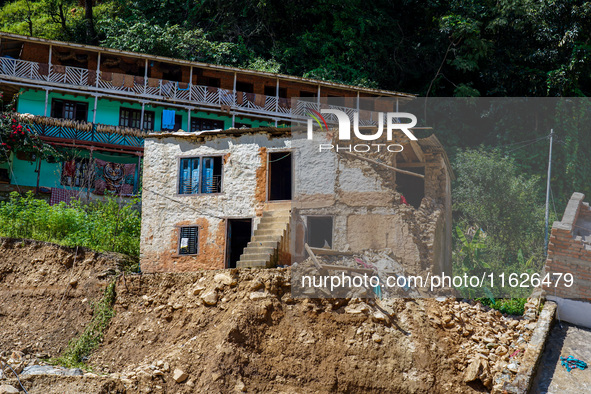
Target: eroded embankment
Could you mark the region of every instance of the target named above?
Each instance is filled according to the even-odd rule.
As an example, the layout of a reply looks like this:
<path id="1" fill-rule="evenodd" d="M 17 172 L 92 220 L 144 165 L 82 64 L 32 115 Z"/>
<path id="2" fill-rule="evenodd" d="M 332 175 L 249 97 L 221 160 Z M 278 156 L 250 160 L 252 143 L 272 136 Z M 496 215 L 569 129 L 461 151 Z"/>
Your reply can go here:
<path id="1" fill-rule="evenodd" d="M 493 387 L 495 377 L 507 371 L 507 364 L 518 359 L 531 331 L 527 321 L 510 318 L 480 306 L 448 300 L 386 300 L 375 304 L 358 300 L 311 300 L 290 298 L 290 269 L 208 271 L 195 273 L 118 276 L 116 288 L 115 315 L 105 333 L 104 341 L 87 361 L 96 373 L 78 377 L 34 376 L 23 378 L 23 383 L 31 393 L 83 392 L 87 393 L 116 392 L 134 393 L 147 392 L 353 392 L 442 393 L 486 391 Z M 41 243 L 23 243 L 6 240 L 0 246 L 0 351 L 21 351 L 28 363 L 35 363 L 35 355 L 58 356 L 69 340 L 79 334 L 92 317 L 89 301 L 99 298 L 110 279 L 105 277 L 105 271 L 116 266 L 116 260 L 80 249 L 74 264 L 74 250 Z M 175 381 L 175 370 L 181 370 L 185 375 Z"/>

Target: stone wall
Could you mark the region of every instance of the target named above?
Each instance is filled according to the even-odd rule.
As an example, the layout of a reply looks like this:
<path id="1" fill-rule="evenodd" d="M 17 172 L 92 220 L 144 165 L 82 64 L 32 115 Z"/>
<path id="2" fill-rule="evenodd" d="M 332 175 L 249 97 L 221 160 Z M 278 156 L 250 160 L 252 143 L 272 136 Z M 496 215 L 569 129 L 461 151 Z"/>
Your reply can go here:
<path id="1" fill-rule="evenodd" d="M 559 281 L 557 288 L 553 284 L 544 286 L 548 295 L 568 299 L 575 299 L 591 301 L 591 211 L 588 203 L 583 202 L 585 196 L 580 193 L 574 193 L 571 198 L 564 213 L 562 221 L 553 224 L 548 247 L 548 255 L 544 272 L 551 274 L 556 273 L 571 273 L 574 278 L 574 284 L 571 288 L 564 286 L 564 280 Z"/>
<path id="2" fill-rule="evenodd" d="M 273 138 L 262 133 L 247 134 L 238 137 L 222 136 L 216 138 L 209 136 L 194 140 L 174 137 L 146 139 L 143 183 L 141 250 L 141 267 L 144 272 L 194 271 L 200 269 L 224 269 L 226 240 L 226 218 L 251 218 L 255 227 L 262 210 L 265 195 L 266 171 L 261 171 L 264 166 L 265 152 L 289 148 L 289 138 Z M 181 157 L 193 157 L 202 155 L 223 155 L 223 184 L 221 194 L 178 195 L 179 161 Z M 199 253 L 195 255 L 180 255 L 178 251 L 180 227 L 194 224 L 199 227 Z"/>

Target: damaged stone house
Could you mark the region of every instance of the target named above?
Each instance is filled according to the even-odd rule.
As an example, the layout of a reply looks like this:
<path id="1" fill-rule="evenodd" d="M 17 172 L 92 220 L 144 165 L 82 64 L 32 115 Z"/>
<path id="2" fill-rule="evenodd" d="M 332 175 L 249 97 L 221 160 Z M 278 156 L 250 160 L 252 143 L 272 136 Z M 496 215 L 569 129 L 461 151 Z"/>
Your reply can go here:
<path id="1" fill-rule="evenodd" d="M 436 272 L 451 272 L 451 181 L 454 177 L 446 153 L 435 135 L 410 141 L 403 135 L 395 136 L 403 151 L 397 153 L 387 152 L 363 153 L 332 150 L 318 153 L 315 141 L 299 138 L 295 128 L 262 128 L 219 130 L 196 133 L 176 132 L 152 134 L 146 139 L 143 185 L 141 251 L 141 268 L 143 272 L 186 271 L 240 267 L 271 267 L 288 265 L 305 259 L 304 243 L 313 248 L 326 248 L 336 251 L 355 251 L 390 248 L 399 261 L 409 267 Z M 331 133 L 315 133 L 314 139 L 336 138 Z"/>

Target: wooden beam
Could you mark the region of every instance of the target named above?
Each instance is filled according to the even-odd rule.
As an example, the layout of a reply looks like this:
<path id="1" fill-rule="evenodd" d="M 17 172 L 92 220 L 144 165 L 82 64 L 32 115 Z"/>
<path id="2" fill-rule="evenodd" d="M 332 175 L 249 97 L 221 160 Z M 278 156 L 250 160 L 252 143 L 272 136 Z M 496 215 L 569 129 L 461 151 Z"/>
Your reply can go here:
<path id="1" fill-rule="evenodd" d="M 305 243 L 304 246 L 305 249 L 308 254 L 312 260 L 315 266 L 321 273 L 326 272 L 322 267 L 314 253 L 308 245 L 309 244 Z"/>
<path id="2" fill-rule="evenodd" d="M 424 179 L 424 175 L 404 170 L 384 164 L 371 159 L 360 156 L 347 152 L 339 152 L 339 153 L 350 157 L 368 162 L 372 164 L 381 166 L 397 172 L 417 177 L 422 178 Z"/>
<path id="3" fill-rule="evenodd" d="M 412 140 L 410 140 L 410 144 L 413 151 L 419 160 L 421 162 L 425 162 L 425 157 L 423 152 L 419 145 L 416 141 Z"/>
<path id="4" fill-rule="evenodd" d="M 311 250 L 317 255 L 330 255 L 335 256 L 333 255 L 341 256 L 339 255 L 345 256 L 349 256 L 353 255 L 353 252 L 342 252 L 335 250 L 331 249 L 319 248 L 310 247 Z"/>

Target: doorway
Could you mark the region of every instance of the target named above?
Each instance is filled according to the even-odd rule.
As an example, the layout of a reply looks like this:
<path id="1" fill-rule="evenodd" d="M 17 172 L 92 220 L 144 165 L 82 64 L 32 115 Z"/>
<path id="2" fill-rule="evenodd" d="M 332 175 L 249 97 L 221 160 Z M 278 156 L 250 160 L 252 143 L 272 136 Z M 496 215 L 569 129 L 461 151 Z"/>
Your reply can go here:
<path id="1" fill-rule="evenodd" d="M 227 219 L 227 231 L 226 262 L 226 268 L 236 268 L 236 264 L 239 260 L 246 246 L 251 239 L 252 229 L 252 219 Z"/>
<path id="2" fill-rule="evenodd" d="M 396 190 L 403 195 L 410 205 L 417 209 L 419 208 L 425 193 L 424 179 L 410 175 L 401 173 L 396 173 Z M 406 170 L 419 174 L 424 175 L 425 171 L 424 167 L 407 167 Z"/>
<path id="3" fill-rule="evenodd" d="M 268 199 L 270 201 L 285 200 L 291 200 L 292 196 L 292 157 L 291 152 L 284 152 L 277 152 L 269 153 L 268 157 L 269 169 L 268 181 L 269 185 L 268 190 L 269 190 Z"/>

